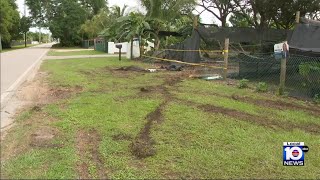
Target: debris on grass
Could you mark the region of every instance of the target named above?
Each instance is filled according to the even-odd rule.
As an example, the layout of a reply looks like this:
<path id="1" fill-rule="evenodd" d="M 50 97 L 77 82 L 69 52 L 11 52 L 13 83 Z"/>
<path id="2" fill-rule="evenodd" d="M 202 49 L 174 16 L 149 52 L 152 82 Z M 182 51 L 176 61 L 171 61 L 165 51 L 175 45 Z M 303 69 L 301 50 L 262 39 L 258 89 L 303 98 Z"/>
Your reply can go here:
<path id="1" fill-rule="evenodd" d="M 148 72 L 148 71 L 141 67 L 137 66 L 123 66 L 125 67 L 121 67 L 115 70 L 124 71 L 128 71 L 143 72 Z"/>

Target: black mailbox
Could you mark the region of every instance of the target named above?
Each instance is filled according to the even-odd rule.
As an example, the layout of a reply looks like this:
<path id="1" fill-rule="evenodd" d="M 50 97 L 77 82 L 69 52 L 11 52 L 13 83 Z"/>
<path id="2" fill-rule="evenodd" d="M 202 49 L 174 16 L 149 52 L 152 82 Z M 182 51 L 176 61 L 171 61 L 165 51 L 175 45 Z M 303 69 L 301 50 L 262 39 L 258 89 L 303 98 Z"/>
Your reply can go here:
<path id="1" fill-rule="evenodd" d="M 122 44 L 116 44 L 116 48 L 121 49 L 122 48 Z"/>
<path id="2" fill-rule="evenodd" d="M 116 44 L 116 46 L 115 44 L 116 48 L 120 49 L 119 50 L 119 61 L 121 61 L 121 52 L 122 44 Z"/>

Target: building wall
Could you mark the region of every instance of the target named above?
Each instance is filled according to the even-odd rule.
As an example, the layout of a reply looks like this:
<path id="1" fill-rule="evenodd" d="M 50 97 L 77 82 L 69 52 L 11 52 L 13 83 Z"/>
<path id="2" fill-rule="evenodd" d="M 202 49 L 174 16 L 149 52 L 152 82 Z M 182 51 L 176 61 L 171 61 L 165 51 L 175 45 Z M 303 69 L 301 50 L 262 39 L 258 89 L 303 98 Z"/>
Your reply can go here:
<path id="1" fill-rule="evenodd" d="M 121 52 L 123 53 L 127 53 L 128 47 L 129 42 L 128 44 L 128 42 L 116 43 L 112 42 L 108 42 L 108 54 L 114 54 L 119 52 L 119 50 L 120 49 L 116 48 L 116 44 L 122 44 L 122 47 Z"/>

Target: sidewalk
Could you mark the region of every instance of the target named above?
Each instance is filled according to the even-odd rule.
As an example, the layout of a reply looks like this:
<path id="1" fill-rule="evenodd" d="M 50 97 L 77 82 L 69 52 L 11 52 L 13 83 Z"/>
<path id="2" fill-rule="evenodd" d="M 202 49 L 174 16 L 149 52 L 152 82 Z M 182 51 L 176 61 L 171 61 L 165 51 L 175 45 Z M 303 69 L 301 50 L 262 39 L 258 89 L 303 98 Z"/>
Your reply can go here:
<path id="1" fill-rule="evenodd" d="M 100 55 L 84 55 L 68 56 L 45 56 L 44 58 L 45 60 L 60 59 L 71 59 L 86 58 L 94 58 L 109 57 L 117 57 L 120 55 L 116 54 L 104 54 Z M 124 57 L 127 55 L 122 55 L 122 57 Z"/>

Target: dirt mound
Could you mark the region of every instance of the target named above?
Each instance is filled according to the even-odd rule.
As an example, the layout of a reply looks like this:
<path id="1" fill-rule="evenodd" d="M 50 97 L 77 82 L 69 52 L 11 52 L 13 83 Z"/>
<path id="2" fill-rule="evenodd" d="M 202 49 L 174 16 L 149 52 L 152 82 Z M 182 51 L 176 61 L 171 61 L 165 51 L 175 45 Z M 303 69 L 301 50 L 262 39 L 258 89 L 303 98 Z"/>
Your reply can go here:
<path id="1" fill-rule="evenodd" d="M 98 148 L 101 141 L 101 138 L 99 134 L 96 130 L 91 130 L 87 131 L 83 130 L 80 130 L 77 134 L 76 141 L 76 145 L 77 153 L 80 158 L 80 160 L 77 164 L 77 169 L 79 177 L 79 179 L 88 179 L 95 178 L 90 176 L 89 170 L 89 166 L 92 162 L 97 170 L 96 178 L 100 179 L 105 179 L 107 178 L 106 174 L 106 170 L 104 167 L 104 165 L 101 154 L 99 152 Z"/>

